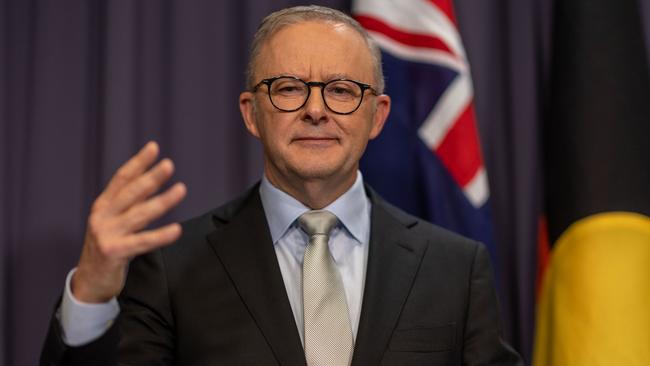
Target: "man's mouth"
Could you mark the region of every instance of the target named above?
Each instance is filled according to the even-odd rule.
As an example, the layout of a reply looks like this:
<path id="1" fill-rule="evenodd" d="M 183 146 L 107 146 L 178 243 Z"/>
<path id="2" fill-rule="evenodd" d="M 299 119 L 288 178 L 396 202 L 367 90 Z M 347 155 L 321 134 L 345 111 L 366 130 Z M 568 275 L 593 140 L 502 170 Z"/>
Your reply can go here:
<path id="1" fill-rule="evenodd" d="M 292 142 L 304 145 L 312 146 L 316 147 L 323 146 L 327 146 L 336 143 L 338 143 L 339 139 L 335 137 L 323 136 L 300 136 L 294 138 Z"/>

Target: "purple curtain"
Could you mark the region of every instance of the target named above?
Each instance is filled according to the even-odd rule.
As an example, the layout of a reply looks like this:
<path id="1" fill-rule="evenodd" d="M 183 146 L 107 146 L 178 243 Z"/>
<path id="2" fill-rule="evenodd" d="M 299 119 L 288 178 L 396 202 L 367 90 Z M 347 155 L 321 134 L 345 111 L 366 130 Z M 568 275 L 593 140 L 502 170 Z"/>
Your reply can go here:
<path id="1" fill-rule="evenodd" d="M 161 142 L 162 153 L 177 162 L 176 179 L 186 182 L 190 192 L 184 203 L 164 220 L 184 220 L 228 200 L 261 176 L 261 146 L 245 132 L 238 111 L 237 95 L 243 88 L 248 45 L 260 19 L 273 10 L 302 3 L 298 1 L 245 0 L 221 2 L 208 0 L 154 1 L 108 0 L 0 0 L 0 277 L 0 362 L 9 365 L 35 365 L 53 307 L 61 291 L 65 275 L 78 259 L 89 206 L 119 164 L 151 138 Z M 491 188 L 501 266 L 501 303 L 509 337 L 518 350 L 529 356 L 533 322 L 535 214 L 540 192 L 538 127 L 540 123 L 550 37 L 550 0 L 504 0 L 483 2 L 456 0 L 456 9 L 474 77 L 476 105 Z M 316 1 L 316 3 L 348 11 L 351 0 Z M 645 1 L 645 32 L 650 35 L 650 7 Z"/>

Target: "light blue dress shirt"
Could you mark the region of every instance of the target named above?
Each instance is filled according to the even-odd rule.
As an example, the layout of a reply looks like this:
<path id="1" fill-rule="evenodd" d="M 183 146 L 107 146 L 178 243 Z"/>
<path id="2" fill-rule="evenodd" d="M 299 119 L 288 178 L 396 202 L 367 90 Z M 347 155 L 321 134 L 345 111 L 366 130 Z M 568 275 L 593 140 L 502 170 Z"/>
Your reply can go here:
<path id="1" fill-rule="evenodd" d="M 340 222 L 330 235 L 329 247 L 336 265 L 339 270 L 344 285 L 353 335 L 355 340 L 360 316 L 369 245 L 371 204 L 365 193 L 361 173 L 357 171 L 357 179 L 351 188 L 331 204 L 324 208 L 337 216 Z M 301 339 L 304 345 L 302 293 L 302 263 L 306 246 L 309 240 L 308 236 L 297 226 L 296 219 L 309 208 L 276 187 L 263 177 L 260 187 L 260 195 L 280 268 L 287 293 Z M 75 299 L 70 288 L 70 282 L 74 269 L 67 276 L 62 302 L 57 315 L 62 327 L 64 342 L 71 346 L 80 346 L 91 342 L 105 333 L 119 313 L 119 306 L 115 298 L 103 304 L 86 304 Z"/>

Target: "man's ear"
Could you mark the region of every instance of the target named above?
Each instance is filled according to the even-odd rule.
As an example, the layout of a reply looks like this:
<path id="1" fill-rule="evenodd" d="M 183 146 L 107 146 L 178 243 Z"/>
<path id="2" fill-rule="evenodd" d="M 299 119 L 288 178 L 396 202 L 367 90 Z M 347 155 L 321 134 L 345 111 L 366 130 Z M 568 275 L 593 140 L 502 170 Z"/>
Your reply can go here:
<path id="1" fill-rule="evenodd" d="M 373 118 L 373 123 L 370 132 L 369 139 L 373 139 L 377 137 L 382 130 L 387 119 L 390 111 L 391 104 L 391 100 L 389 96 L 384 94 L 376 96 L 376 103 L 375 112 Z"/>
<path id="2" fill-rule="evenodd" d="M 239 99 L 239 105 L 241 114 L 246 127 L 249 132 L 254 136 L 258 138 L 260 137 L 260 133 L 257 124 L 254 95 L 251 91 L 245 91 L 240 94 Z"/>

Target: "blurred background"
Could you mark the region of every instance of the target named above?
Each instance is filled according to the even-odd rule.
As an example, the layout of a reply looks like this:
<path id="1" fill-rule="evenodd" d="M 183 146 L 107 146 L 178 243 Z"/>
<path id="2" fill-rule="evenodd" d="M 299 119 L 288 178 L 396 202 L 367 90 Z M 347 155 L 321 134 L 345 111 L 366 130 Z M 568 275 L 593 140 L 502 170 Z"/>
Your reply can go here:
<path id="1" fill-rule="evenodd" d="M 175 178 L 188 184 L 189 196 L 165 221 L 187 219 L 217 206 L 235 196 L 262 177 L 261 145 L 246 133 L 239 114 L 237 94 L 244 89 L 248 47 L 259 21 L 273 10 L 305 3 L 298 1 L 247 0 L 220 2 L 207 0 L 159 1 L 107 0 L 4 0 L 0 1 L 0 356 L 0 365 L 36 365 L 51 315 L 67 275 L 79 257 L 89 207 L 116 168 L 150 139 L 160 142 L 163 156 L 173 158 L 178 169 Z M 625 249 L 626 235 L 615 234 L 602 259 L 620 247 L 627 255 L 612 275 L 605 266 L 588 268 L 572 285 L 584 289 L 593 270 L 602 278 L 619 278 L 630 286 L 629 291 L 612 296 L 629 299 L 611 320 L 624 327 L 611 334 L 632 334 L 638 347 L 612 346 L 611 352 L 627 362 L 590 364 L 641 364 L 650 358 L 650 272 L 648 229 L 650 173 L 650 85 L 648 64 L 650 48 L 650 2 L 643 0 L 610 1 L 483 0 L 430 1 L 447 15 L 461 37 L 465 52 L 455 53 L 470 68 L 473 87 L 472 107 L 480 140 L 482 162 L 489 180 L 489 194 L 481 204 L 481 214 L 488 218 L 491 251 L 507 340 L 532 364 L 536 308 L 544 303 L 545 326 L 539 326 L 537 364 L 585 364 L 560 352 L 568 343 L 553 345 L 553 339 L 564 339 L 555 325 L 566 322 L 556 314 L 579 303 L 591 304 L 589 293 L 555 307 L 541 295 L 554 293 L 551 279 L 541 290 L 545 271 L 553 267 L 554 244 L 573 223 L 601 212 L 627 212 L 634 216 L 633 249 Z M 400 183 L 400 177 L 366 159 L 364 165 L 371 184 L 378 186 L 390 180 Z M 600 314 L 598 309 L 575 327 L 574 338 L 583 338 Z M 350 13 L 358 4 L 348 0 L 311 1 Z M 585 263 L 575 252 L 553 276 L 561 281 L 574 263 Z M 399 80 L 415 81 L 419 77 L 388 74 L 388 95 Z M 395 161 L 412 162 L 413 156 L 389 149 Z M 425 210 L 419 213 L 434 221 L 446 215 Z M 599 349 L 593 344 L 571 346 L 589 353 Z M 372 143 L 368 152 L 382 150 L 381 139 Z M 390 187 L 378 190 L 391 200 Z M 627 274 L 629 258 L 638 259 Z M 406 8 L 411 1 L 390 2 Z"/>

